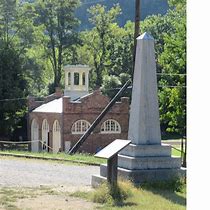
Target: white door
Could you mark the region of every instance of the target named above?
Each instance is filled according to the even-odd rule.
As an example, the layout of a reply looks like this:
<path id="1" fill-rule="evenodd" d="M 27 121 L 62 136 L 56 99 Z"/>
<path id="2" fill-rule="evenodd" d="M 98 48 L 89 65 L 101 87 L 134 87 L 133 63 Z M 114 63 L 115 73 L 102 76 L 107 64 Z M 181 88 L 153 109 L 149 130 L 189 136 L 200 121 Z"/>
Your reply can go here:
<path id="1" fill-rule="evenodd" d="M 71 141 L 65 141 L 65 153 L 68 153 L 71 147 Z"/>
<path id="2" fill-rule="evenodd" d="M 49 126 L 49 125 L 46 119 L 44 119 L 42 125 L 42 150 L 44 151 L 48 151 L 49 139 L 48 141 Z"/>
<path id="3" fill-rule="evenodd" d="M 32 140 L 31 147 L 31 151 L 34 152 L 39 152 L 39 140 L 38 142 L 39 138 L 39 126 L 36 120 L 37 119 L 33 119 L 31 126 L 31 142 Z"/>
<path id="4" fill-rule="evenodd" d="M 60 126 L 58 120 L 55 120 L 54 124 L 53 125 L 53 153 L 55 153 L 59 152 L 59 151 L 61 147 L 61 134 L 60 129 L 61 131 Z"/>

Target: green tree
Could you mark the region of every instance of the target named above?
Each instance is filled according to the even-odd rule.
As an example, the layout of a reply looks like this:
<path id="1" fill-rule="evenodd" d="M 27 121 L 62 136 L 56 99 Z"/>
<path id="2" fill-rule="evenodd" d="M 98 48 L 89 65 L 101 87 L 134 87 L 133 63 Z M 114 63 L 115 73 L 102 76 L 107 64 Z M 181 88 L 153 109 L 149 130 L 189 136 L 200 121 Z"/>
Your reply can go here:
<path id="1" fill-rule="evenodd" d="M 129 21 L 124 27 L 120 27 L 116 22 L 116 18 L 120 13 L 120 9 L 118 5 L 114 7 L 107 11 L 105 6 L 98 5 L 90 8 L 91 17 L 90 21 L 92 22 L 94 26 L 92 30 L 83 32 L 81 34 L 81 38 L 83 41 L 82 47 L 77 47 L 77 52 L 78 58 L 77 63 L 88 64 L 92 67 L 90 86 L 94 88 L 103 85 L 108 82 L 107 81 L 104 76 L 106 75 L 119 77 L 121 73 L 131 74 L 132 70 L 133 54 L 133 31 L 134 25 Z M 106 27 L 101 27 L 104 25 Z"/>
<path id="2" fill-rule="evenodd" d="M 26 79 L 28 80 L 29 88 L 29 92 L 33 94 L 39 92 L 39 90 L 43 90 L 43 70 L 44 68 L 43 61 L 39 60 L 38 59 L 41 53 L 44 54 L 41 48 L 41 44 L 40 42 L 44 40 L 43 36 L 40 32 L 43 27 L 35 27 L 33 24 L 34 13 L 34 9 L 33 4 L 25 2 L 26 3 L 22 4 L 18 1 L 10 0 L 6 1 L 2 0 L 0 2 L 0 9 L 1 13 L 0 18 L 0 42 L 4 43 L 5 46 L 11 47 L 19 54 L 22 60 L 25 70 L 24 74 Z M 41 60 L 44 60 L 43 56 Z"/>
<path id="3" fill-rule="evenodd" d="M 12 0 L 7 0 L 9 1 L 4 0 L 0 0 L 0 34 L 1 42 L 4 42 L 4 44 L 9 45 L 11 35 L 14 24 L 14 19 L 16 18 L 17 14 L 16 6 L 16 1 Z"/>
<path id="4" fill-rule="evenodd" d="M 31 27 L 27 24 L 27 18 L 23 22 L 24 17 L 23 16 L 21 4 L 17 1 L 10 0 L 6 1 L 2 0 L 0 2 L 0 136 L 12 136 L 12 132 L 16 129 L 20 122 L 22 117 L 26 111 L 26 100 L 12 100 L 15 98 L 19 98 L 26 97 L 27 93 L 27 82 L 25 78 L 24 66 L 25 56 L 25 50 L 29 42 L 26 40 L 29 38 L 28 33 L 28 29 Z"/>
<path id="5" fill-rule="evenodd" d="M 109 43 L 111 32 L 113 25 L 116 20 L 117 17 L 120 13 L 120 7 L 117 5 L 107 11 L 105 6 L 104 6 L 97 4 L 98 5 L 92 7 L 89 9 L 90 17 L 90 21 L 93 25 L 94 26 L 92 30 L 84 35 L 84 42 L 85 46 L 84 46 L 88 51 L 88 53 L 91 57 L 93 68 L 95 75 L 95 85 L 97 86 L 101 86 L 102 82 L 103 75 L 106 74 L 107 57 L 108 53 Z"/>
<path id="6" fill-rule="evenodd" d="M 23 62 L 21 58 L 14 48 L 7 46 L 6 42 L 0 49 L 0 85 L 0 136 L 11 136 L 13 131 L 17 126 L 20 121 L 20 119 L 24 114 L 26 110 L 26 105 L 25 100 L 4 100 L 8 99 L 21 98 L 26 97 L 27 93 L 27 83 L 24 78 L 23 67 Z"/>
<path id="7" fill-rule="evenodd" d="M 113 25 L 110 35 L 110 39 L 108 43 L 108 50 L 109 48 L 108 54 L 108 58 L 109 62 L 107 62 L 107 66 L 109 75 L 113 75 L 118 76 L 122 73 L 125 73 L 130 75 L 132 74 L 133 64 L 133 43 L 134 24 L 129 21 L 128 21 L 124 27 L 122 28 L 117 25 L 117 24 Z"/>
<path id="8" fill-rule="evenodd" d="M 162 98 L 161 95 L 167 95 L 167 100 L 165 98 L 163 102 L 160 99 L 161 106 L 167 106 L 165 109 L 161 108 L 161 117 L 167 125 L 167 131 L 171 132 L 175 132 L 181 135 L 186 135 L 186 13 L 184 5 L 180 10 L 180 8 L 176 9 L 177 17 L 174 23 L 175 31 L 173 34 L 164 34 L 164 48 L 163 52 L 159 57 L 159 62 L 162 69 L 163 76 L 160 78 L 159 84 L 164 87 L 160 92 L 160 98 Z M 165 99 L 167 101 L 167 103 L 165 103 Z"/>
<path id="9" fill-rule="evenodd" d="M 143 21 L 141 25 L 142 32 L 146 31 L 152 34 L 155 39 L 155 45 L 157 65 L 158 76 L 159 92 L 160 114 L 161 124 L 162 130 L 168 132 L 176 133 L 181 135 L 185 135 L 186 131 L 186 71 L 186 1 L 182 0 L 176 1 L 170 0 L 168 4 L 172 7 L 168 11 L 166 15 L 161 15 L 153 16 L 149 17 Z"/>
<path id="10" fill-rule="evenodd" d="M 110 76 L 106 75 L 104 76 L 102 86 L 102 90 L 103 94 L 104 94 L 110 97 L 111 98 L 113 98 L 122 86 L 123 85 L 129 80 L 131 79 L 131 76 L 129 74 L 125 73 L 121 73 L 119 76 L 111 75 Z M 124 96 L 129 97 L 131 96 L 130 91 L 125 91 L 124 94 Z"/>
<path id="11" fill-rule="evenodd" d="M 74 44 L 77 40 L 77 34 L 75 30 L 78 24 L 78 20 L 74 16 L 74 12 L 78 4 L 78 0 L 38 0 L 35 4 L 35 9 L 36 17 L 34 21 L 35 25 L 44 25 L 43 33 L 46 37 L 46 41 L 42 43 L 45 47 L 46 53 L 49 57 L 52 67 L 54 74 L 54 80 L 53 87 L 61 86 L 62 70 L 63 63 L 64 57 L 64 50 Z"/>

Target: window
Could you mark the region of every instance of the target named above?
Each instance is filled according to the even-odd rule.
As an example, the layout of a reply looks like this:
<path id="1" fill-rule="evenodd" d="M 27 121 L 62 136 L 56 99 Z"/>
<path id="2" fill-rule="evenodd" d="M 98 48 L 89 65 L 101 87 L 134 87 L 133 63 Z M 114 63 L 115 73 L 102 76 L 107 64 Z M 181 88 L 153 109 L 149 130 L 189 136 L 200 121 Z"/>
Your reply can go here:
<path id="1" fill-rule="evenodd" d="M 74 74 L 74 85 L 79 85 L 79 73 L 77 72 L 75 73 Z"/>
<path id="2" fill-rule="evenodd" d="M 42 130 L 46 130 L 49 131 L 49 125 L 46 119 L 44 119 L 42 125 Z"/>
<path id="3" fill-rule="evenodd" d="M 85 133 L 86 130 L 90 127 L 90 123 L 88 121 L 84 120 L 79 120 L 75 122 L 72 127 L 72 134 L 81 134 Z"/>
<path id="4" fill-rule="evenodd" d="M 55 120 L 53 126 L 53 132 L 60 132 L 60 126 L 58 120 Z"/>
<path id="5" fill-rule="evenodd" d="M 69 72 L 68 75 L 68 86 L 72 85 L 71 84 L 71 72 Z"/>
<path id="6" fill-rule="evenodd" d="M 101 129 L 101 133 L 121 133 L 121 128 L 119 123 L 115 120 L 110 119 L 108 120 L 107 120 L 102 124 Z"/>
<path id="7" fill-rule="evenodd" d="M 83 72 L 82 75 L 82 85 L 85 85 L 85 80 L 86 82 L 85 77 L 85 72 Z"/>

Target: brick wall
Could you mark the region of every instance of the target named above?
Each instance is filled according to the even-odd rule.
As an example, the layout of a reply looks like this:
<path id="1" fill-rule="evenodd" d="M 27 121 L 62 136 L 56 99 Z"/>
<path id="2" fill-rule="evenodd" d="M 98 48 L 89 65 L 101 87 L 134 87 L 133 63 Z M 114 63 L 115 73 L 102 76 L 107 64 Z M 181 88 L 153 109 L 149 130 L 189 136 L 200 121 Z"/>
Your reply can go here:
<path id="1" fill-rule="evenodd" d="M 127 139 L 128 128 L 129 102 L 129 98 L 123 97 L 120 102 L 117 102 L 103 119 L 95 129 L 92 134 L 88 137 L 86 141 L 82 146 L 79 151 L 82 151 L 90 153 L 95 153 L 98 148 L 102 148 L 109 144 L 116 139 Z M 109 98 L 103 95 L 98 91 L 96 91 L 88 96 L 83 98 L 79 101 L 75 102 L 70 102 L 70 97 L 63 97 L 63 109 L 64 113 L 63 118 L 63 138 L 64 142 L 67 141 L 71 141 L 71 146 L 73 146 L 79 139 L 82 135 L 76 134 L 72 134 L 71 131 L 72 125 L 78 120 L 86 120 L 91 124 L 106 106 L 109 102 Z M 113 119 L 119 122 L 121 129 L 121 134 L 100 134 L 101 126 L 105 120 L 109 119 Z"/>
<path id="2" fill-rule="evenodd" d="M 50 133 L 49 146 L 52 147 L 52 134 L 53 124 L 55 120 L 58 120 L 61 127 L 61 138 L 62 150 L 65 151 L 65 142 L 70 141 L 72 146 L 78 141 L 81 135 L 71 133 L 71 129 L 73 124 L 78 120 L 87 120 L 91 124 L 106 106 L 109 102 L 109 98 L 102 95 L 100 91 L 96 91 L 91 94 L 82 98 L 78 101 L 70 101 L 70 97 L 63 96 L 63 114 L 51 113 L 44 113 L 30 112 L 28 122 L 28 129 L 29 139 L 31 139 L 31 133 L 30 131 L 32 120 L 36 119 L 39 125 L 39 135 L 40 141 L 42 136 L 42 123 L 44 119 L 47 119 L 49 126 Z M 83 152 L 94 153 L 100 148 L 102 148 L 109 144 L 116 139 L 127 139 L 128 128 L 129 108 L 129 98 L 123 97 L 120 102 L 116 103 L 95 129 L 82 146 L 79 151 Z M 121 134 L 101 134 L 100 132 L 102 123 L 109 119 L 113 119 L 119 122 L 121 129 Z M 63 94 L 57 90 L 57 94 L 58 95 L 54 94 L 48 97 L 43 103 L 49 100 L 52 101 L 54 96 L 57 98 Z M 30 107 L 35 107 L 38 103 L 33 99 Z"/>

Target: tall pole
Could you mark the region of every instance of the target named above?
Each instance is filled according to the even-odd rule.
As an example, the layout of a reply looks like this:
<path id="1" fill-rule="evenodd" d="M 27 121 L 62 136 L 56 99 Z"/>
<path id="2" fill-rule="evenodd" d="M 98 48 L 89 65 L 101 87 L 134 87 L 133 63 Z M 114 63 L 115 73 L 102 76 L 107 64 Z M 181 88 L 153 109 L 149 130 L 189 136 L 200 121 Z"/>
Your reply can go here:
<path id="1" fill-rule="evenodd" d="M 135 5 L 135 27 L 134 42 L 136 48 L 136 43 L 137 43 L 136 39 L 140 34 L 140 0 L 136 0 Z"/>
<path id="2" fill-rule="evenodd" d="M 137 40 L 136 40 L 137 38 L 140 34 L 140 0 L 136 0 L 135 3 L 135 24 L 134 39 L 134 47 L 133 62 L 133 71 L 134 73 L 135 60 L 136 48 Z M 133 78 L 133 75 L 132 76 Z"/>
<path id="3" fill-rule="evenodd" d="M 134 71 L 135 62 L 136 50 L 136 46 L 137 42 L 136 38 L 140 35 L 140 14 L 141 2 L 140 0 L 136 0 L 135 9 L 135 24 L 134 39 L 134 43 L 133 58 L 133 73 Z M 133 75 L 132 76 L 133 78 Z"/>

